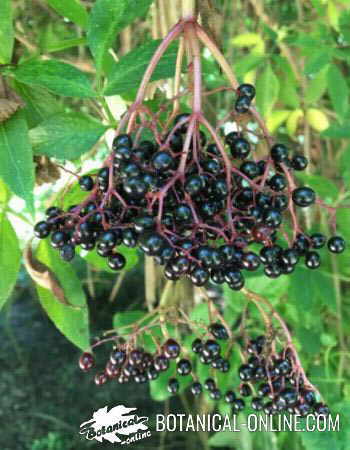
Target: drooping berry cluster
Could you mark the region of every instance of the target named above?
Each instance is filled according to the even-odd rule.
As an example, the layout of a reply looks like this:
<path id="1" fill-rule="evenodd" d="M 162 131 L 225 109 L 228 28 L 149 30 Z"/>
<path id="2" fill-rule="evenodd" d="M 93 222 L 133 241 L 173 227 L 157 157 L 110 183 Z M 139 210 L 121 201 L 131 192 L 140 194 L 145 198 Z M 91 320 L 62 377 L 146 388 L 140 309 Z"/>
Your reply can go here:
<path id="1" fill-rule="evenodd" d="M 290 155 L 288 148 L 282 144 L 272 145 L 266 158 L 257 158 L 248 130 L 233 131 L 224 136 L 224 143 L 216 141 L 207 143 L 207 136 L 191 114 L 180 114 L 175 119 L 173 129 L 160 133 L 153 128 L 155 142 L 148 140 L 138 141 L 140 133 L 118 135 L 114 140 L 111 155 L 97 174 L 79 177 L 80 189 L 91 192 L 83 204 L 70 206 L 66 212 L 52 206 L 47 211 L 47 219 L 35 224 L 35 235 L 40 238 L 51 236 L 51 245 L 59 250 L 63 259 L 69 261 L 73 258 L 77 245 L 86 250 L 95 248 L 99 255 L 106 258 L 110 269 L 119 270 L 125 266 L 125 258 L 116 248 L 121 244 L 138 248 L 164 266 L 164 276 L 173 281 L 185 275 L 197 286 L 203 286 L 209 279 L 220 284 L 225 282 L 236 291 L 244 286 L 244 271 L 255 271 L 263 263 L 266 276 L 274 278 L 292 272 L 299 261 L 303 260 L 308 268 L 315 269 L 320 265 L 319 249 L 326 244 L 326 237 L 319 233 L 309 235 L 301 231 L 295 208 L 311 206 L 316 200 L 315 192 L 307 186 L 297 187 L 292 172 L 305 169 L 309 161 L 301 154 Z M 244 84 L 239 87 L 235 108 L 240 113 L 246 113 L 255 94 L 254 86 Z M 330 252 L 339 253 L 345 249 L 345 241 L 337 235 L 327 240 Z M 260 250 L 250 250 L 251 244 L 259 244 Z M 291 222 L 293 229 L 290 236 L 286 230 Z"/>
<path id="2" fill-rule="evenodd" d="M 251 402 L 252 408 L 259 411 L 262 410 L 267 414 L 277 414 L 283 412 L 305 416 L 309 414 L 316 414 L 325 415 L 329 414 L 329 408 L 323 403 L 317 402 L 315 393 L 312 388 L 304 386 L 304 379 L 299 373 L 299 368 L 293 354 L 287 347 L 278 352 L 272 351 L 271 343 L 267 343 L 266 336 L 262 335 L 254 339 L 250 340 L 245 349 L 246 361 L 239 368 L 239 376 L 243 383 L 240 386 L 240 392 L 242 396 L 247 397 L 251 396 L 255 391 L 255 396 Z M 244 402 L 241 401 L 239 406 L 244 407 Z M 266 397 L 270 400 L 265 401 Z"/>
<path id="3" fill-rule="evenodd" d="M 116 337 L 117 341 L 103 370 L 96 373 L 93 380 L 97 386 L 114 379 L 120 384 L 134 382 L 138 384 L 156 380 L 164 371 L 169 375 L 167 387 L 169 393 L 175 395 L 180 391 L 183 377 L 192 376 L 192 382 L 186 384 L 190 393 L 196 397 L 206 391 L 209 398 L 215 401 L 224 401 L 232 406 L 232 413 L 237 414 L 246 407 L 246 398 L 251 397 L 250 405 L 252 409 L 270 414 L 286 412 L 303 416 L 310 414 L 328 415 L 329 409 L 324 403 L 318 402 L 313 387 L 305 385 L 304 378 L 300 375 L 298 366 L 290 349 L 285 348 L 277 353 L 274 349 L 274 342 L 263 335 L 249 341 L 247 345 L 241 349 L 238 340 L 231 338 L 225 326 L 218 322 L 210 324 L 205 335 L 194 339 L 191 346 L 191 350 L 184 348 L 173 338 L 169 338 L 152 353 L 139 346 L 135 348 L 132 343 Z M 225 391 L 221 389 L 216 376 L 217 372 L 225 373 L 230 380 L 234 378 L 229 360 L 234 352 L 239 350 L 245 356 L 245 362 L 237 369 L 241 383 Z M 85 373 L 95 365 L 94 356 L 89 352 L 84 352 L 79 360 L 79 366 Z M 196 373 L 202 364 L 209 367 L 210 377 L 200 381 Z"/>

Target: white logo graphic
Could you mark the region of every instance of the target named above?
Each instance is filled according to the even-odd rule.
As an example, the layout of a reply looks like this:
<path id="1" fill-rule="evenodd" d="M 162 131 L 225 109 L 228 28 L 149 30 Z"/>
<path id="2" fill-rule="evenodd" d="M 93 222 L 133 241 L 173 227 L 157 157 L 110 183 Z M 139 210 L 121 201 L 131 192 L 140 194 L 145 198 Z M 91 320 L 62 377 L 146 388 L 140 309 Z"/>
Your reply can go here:
<path id="1" fill-rule="evenodd" d="M 148 421 L 148 417 L 140 417 L 135 414 L 129 414 L 138 408 L 128 408 L 123 405 L 119 405 L 108 410 L 107 406 L 101 408 L 94 412 L 91 419 L 85 422 L 80 425 L 80 434 L 84 434 L 89 441 L 94 439 L 101 443 L 105 440 L 114 443 L 124 444 L 128 445 L 139 440 L 150 437 L 151 433 L 145 423 Z M 127 436 L 131 436 L 124 440 L 118 435 Z"/>

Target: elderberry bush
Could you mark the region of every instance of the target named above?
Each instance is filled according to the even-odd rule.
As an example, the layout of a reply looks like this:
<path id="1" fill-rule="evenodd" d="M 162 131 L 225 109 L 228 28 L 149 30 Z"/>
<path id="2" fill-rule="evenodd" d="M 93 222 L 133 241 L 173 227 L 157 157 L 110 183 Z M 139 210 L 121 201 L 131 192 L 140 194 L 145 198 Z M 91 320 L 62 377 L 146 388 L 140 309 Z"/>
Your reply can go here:
<path id="1" fill-rule="evenodd" d="M 331 253 L 342 253 L 346 246 L 342 237 L 335 235 L 328 238 L 321 233 L 309 234 L 297 223 L 298 210 L 311 206 L 317 201 L 316 193 L 308 186 L 297 186 L 293 172 L 304 170 L 308 164 L 306 157 L 298 152 L 293 152 L 282 143 L 274 143 L 268 147 L 265 157 L 256 157 L 256 145 L 251 142 L 248 130 L 232 131 L 219 139 L 211 133 L 212 141 L 190 114 L 184 113 L 176 117 L 170 129 L 160 131 L 148 125 L 154 140 L 139 140 L 138 129 L 145 128 L 144 124 L 137 124 L 133 133 L 118 134 L 114 139 L 110 155 L 102 168 L 96 174 L 80 176 L 79 187 L 90 194 L 81 205 L 71 205 L 66 211 L 54 206 L 45 211 L 47 218 L 35 225 L 34 234 L 40 238 L 50 238 L 51 245 L 58 250 L 63 260 L 71 262 L 78 247 L 88 251 L 95 249 L 111 269 L 118 271 L 127 263 L 117 246 L 137 247 L 164 267 L 164 276 L 170 280 L 178 280 L 183 277 L 189 278 L 195 286 L 204 286 L 209 280 L 218 284 L 227 283 L 232 290 L 240 290 L 244 285 L 246 272 L 254 272 L 262 265 L 266 277 L 274 278 L 292 273 L 299 263 L 310 269 L 317 269 L 321 263 L 320 249 L 326 246 Z M 238 86 L 233 111 L 237 124 L 242 116 L 249 116 L 251 103 L 255 95 L 255 88 L 250 83 Z"/>

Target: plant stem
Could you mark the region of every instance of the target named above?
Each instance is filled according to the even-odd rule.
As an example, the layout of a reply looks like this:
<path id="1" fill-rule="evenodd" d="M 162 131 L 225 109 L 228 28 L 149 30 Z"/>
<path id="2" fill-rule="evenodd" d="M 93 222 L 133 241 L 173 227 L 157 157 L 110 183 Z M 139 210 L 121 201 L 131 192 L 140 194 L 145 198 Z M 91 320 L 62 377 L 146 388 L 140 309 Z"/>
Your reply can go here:
<path id="1" fill-rule="evenodd" d="M 201 70 L 200 49 L 197 36 L 195 30 L 193 23 L 189 23 L 185 25 L 185 32 L 190 46 L 193 59 L 193 104 L 192 108 L 194 114 L 200 114 L 201 112 L 202 81 Z"/>
<path id="2" fill-rule="evenodd" d="M 195 10 L 196 2 L 195 0 L 183 0 L 182 5 L 182 18 L 187 21 L 188 20 L 194 19 L 196 14 Z"/>

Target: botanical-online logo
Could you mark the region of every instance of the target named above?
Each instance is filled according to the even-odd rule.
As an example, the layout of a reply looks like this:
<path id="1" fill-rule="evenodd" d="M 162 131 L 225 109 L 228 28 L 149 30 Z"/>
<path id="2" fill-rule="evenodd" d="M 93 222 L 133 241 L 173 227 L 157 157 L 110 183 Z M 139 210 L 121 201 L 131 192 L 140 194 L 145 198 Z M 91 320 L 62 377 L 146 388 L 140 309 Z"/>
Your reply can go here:
<path id="1" fill-rule="evenodd" d="M 91 419 L 81 424 L 79 433 L 85 435 L 86 439 L 90 440 L 94 439 L 102 443 L 105 440 L 111 443 L 117 443 L 129 445 L 134 442 L 150 437 L 151 433 L 145 423 L 148 421 L 148 417 L 141 417 L 135 414 L 129 414 L 138 408 L 128 408 L 123 405 L 119 405 L 109 410 L 107 406 L 101 408 L 94 412 Z M 118 435 L 127 436 L 129 437 L 125 439 Z"/>

